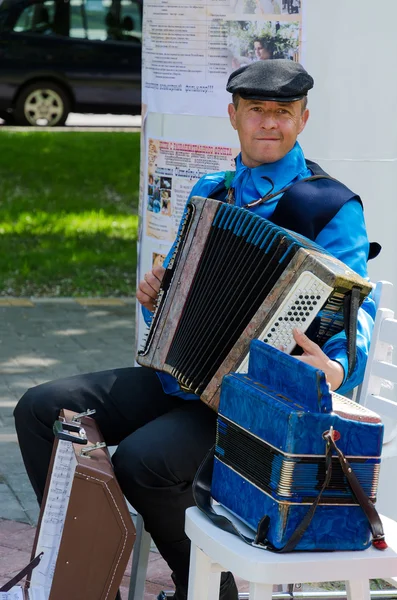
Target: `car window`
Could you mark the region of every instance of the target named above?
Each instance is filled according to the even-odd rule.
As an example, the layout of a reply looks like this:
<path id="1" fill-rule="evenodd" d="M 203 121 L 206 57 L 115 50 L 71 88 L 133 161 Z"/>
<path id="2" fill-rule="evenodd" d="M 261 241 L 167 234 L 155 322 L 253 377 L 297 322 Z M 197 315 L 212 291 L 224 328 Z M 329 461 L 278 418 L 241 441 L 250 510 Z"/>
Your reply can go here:
<path id="1" fill-rule="evenodd" d="M 128 41 L 137 42 L 141 40 L 142 32 L 142 6 L 140 0 L 70 0 L 70 37 L 104 41 L 110 40 L 117 41 Z"/>
<path id="2" fill-rule="evenodd" d="M 47 35 L 54 33 L 55 1 L 53 0 L 44 0 L 46 1 L 29 5 L 24 7 L 13 26 L 12 30 L 17 33 L 24 32 L 24 33 L 29 32 Z"/>
<path id="3" fill-rule="evenodd" d="M 142 39 L 142 14 L 141 5 L 137 2 L 129 0 L 121 0 L 120 5 L 120 15 L 121 31 L 125 38 L 132 37 Z"/>
<path id="4" fill-rule="evenodd" d="M 5 25 L 9 18 L 9 2 L 6 0 L 0 0 L 0 33 L 4 28 L 5 30 Z"/>

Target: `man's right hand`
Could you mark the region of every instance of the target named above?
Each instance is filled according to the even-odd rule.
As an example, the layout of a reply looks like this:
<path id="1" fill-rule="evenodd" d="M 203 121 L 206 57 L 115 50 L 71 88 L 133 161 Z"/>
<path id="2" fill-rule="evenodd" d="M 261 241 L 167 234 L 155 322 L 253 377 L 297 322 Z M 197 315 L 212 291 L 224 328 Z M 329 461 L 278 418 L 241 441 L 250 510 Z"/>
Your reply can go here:
<path id="1" fill-rule="evenodd" d="M 138 301 L 146 308 L 153 313 L 155 307 L 155 303 L 165 271 L 165 268 L 161 266 L 155 266 L 152 271 L 146 273 L 143 280 L 140 281 L 136 295 Z"/>

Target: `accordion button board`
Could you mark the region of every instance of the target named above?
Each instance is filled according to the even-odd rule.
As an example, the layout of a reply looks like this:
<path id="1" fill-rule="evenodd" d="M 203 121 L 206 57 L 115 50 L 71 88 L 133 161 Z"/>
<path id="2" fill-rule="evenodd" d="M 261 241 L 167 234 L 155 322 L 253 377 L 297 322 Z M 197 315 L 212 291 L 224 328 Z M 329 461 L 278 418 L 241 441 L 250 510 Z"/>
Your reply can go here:
<path id="1" fill-rule="evenodd" d="M 294 328 L 299 328 L 305 331 L 316 317 L 318 310 L 318 306 L 322 306 L 328 298 L 333 289 L 312 273 L 306 271 L 302 273 L 291 289 L 288 295 L 284 300 L 266 327 L 257 338 L 276 348 L 281 348 L 288 353 L 292 351 L 296 344 L 292 333 Z M 248 372 L 249 353 L 247 355 L 236 371 L 240 373 L 244 373 Z"/>

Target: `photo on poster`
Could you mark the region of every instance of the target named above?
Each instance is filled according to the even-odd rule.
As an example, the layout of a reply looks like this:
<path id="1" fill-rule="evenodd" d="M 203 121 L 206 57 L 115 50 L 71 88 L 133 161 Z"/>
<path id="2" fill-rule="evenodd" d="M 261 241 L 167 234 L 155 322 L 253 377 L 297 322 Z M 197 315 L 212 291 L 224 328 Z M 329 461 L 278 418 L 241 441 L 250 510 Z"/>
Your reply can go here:
<path id="1" fill-rule="evenodd" d="M 161 213 L 161 199 L 160 178 L 155 176 L 151 173 L 149 173 L 148 178 L 148 192 L 147 211 L 155 213 Z"/>
<path id="2" fill-rule="evenodd" d="M 161 190 L 161 213 L 167 216 L 171 216 L 171 194 L 170 190 L 163 190 L 165 189 Z"/>
<path id="3" fill-rule="evenodd" d="M 152 268 L 154 268 L 158 266 L 163 266 L 163 263 L 166 257 L 166 254 L 157 252 L 152 252 Z"/>
<path id="4" fill-rule="evenodd" d="M 161 177 L 160 180 L 161 207 L 161 212 L 162 214 L 170 217 L 172 214 L 171 207 L 172 179 L 171 177 Z"/>
<path id="5" fill-rule="evenodd" d="M 165 240 L 171 240 L 173 233 L 172 223 L 170 219 L 172 214 L 172 197 L 171 193 L 172 181 L 172 177 L 162 178 L 149 170 L 148 176 L 147 195 L 147 200 L 146 204 L 147 216 L 146 220 L 147 226 L 147 234 L 155 238 Z"/>
<path id="6" fill-rule="evenodd" d="M 261 60 L 276 59 L 287 59 L 299 62 L 300 38 L 300 22 L 261 21 L 231 21 L 229 24 L 228 49 L 231 54 L 231 66 L 233 70 L 253 62 Z"/>
<path id="7" fill-rule="evenodd" d="M 265 15 L 281 15 L 300 14 L 301 10 L 301 0 L 233 0 L 232 5 L 233 12 L 240 14 L 253 14 L 258 16 Z"/>

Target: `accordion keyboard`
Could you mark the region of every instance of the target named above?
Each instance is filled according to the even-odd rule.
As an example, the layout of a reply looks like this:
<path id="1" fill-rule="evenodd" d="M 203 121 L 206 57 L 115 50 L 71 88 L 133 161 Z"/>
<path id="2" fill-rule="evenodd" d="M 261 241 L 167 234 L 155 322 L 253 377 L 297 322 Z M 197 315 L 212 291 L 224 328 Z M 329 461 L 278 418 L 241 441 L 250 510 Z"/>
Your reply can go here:
<path id="1" fill-rule="evenodd" d="M 307 271 L 302 273 L 293 286 L 270 321 L 257 338 L 276 348 L 283 347 L 287 353 L 290 353 L 296 344 L 292 334 L 293 329 L 297 327 L 305 331 L 313 321 L 318 313 L 319 308 L 326 302 L 333 289 L 313 274 Z M 249 353 L 236 371 L 240 373 L 248 373 L 248 367 Z"/>

